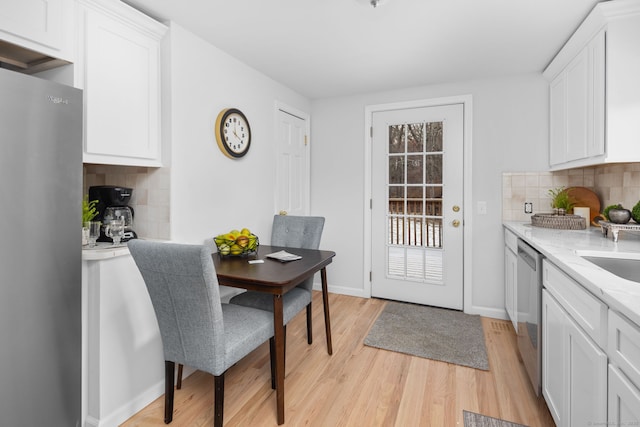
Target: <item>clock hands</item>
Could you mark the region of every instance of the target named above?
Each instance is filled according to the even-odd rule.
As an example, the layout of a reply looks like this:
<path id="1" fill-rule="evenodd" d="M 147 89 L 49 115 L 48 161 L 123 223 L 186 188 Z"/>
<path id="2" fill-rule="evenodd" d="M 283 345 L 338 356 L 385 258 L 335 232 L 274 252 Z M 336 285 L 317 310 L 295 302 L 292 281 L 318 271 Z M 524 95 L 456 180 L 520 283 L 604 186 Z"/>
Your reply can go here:
<path id="1" fill-rule="evenodd" d="M 237 123 L 234 123 L 234 128 L 233 133 L 236 138 L 241 142 L 242 142 L 242 138 L 239 136 L 238 135 L 236 131 L 237 127 Z"/>

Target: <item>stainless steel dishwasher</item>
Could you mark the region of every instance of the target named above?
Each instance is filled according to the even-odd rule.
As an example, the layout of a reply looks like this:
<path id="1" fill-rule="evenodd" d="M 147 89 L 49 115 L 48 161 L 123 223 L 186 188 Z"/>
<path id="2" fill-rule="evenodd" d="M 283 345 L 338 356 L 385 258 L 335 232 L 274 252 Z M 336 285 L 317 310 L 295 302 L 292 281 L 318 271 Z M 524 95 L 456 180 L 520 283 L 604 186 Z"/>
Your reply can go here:
<path id="1" fill-rule="evenodd" d="M 536 395 L 540 396 L 541 384 L 541 319 L 542 313 L 541 308 L 542 286 L 542 255 L 523 240 L 518 239 L 517 282 L 517 341 L 520 354 Z"/>

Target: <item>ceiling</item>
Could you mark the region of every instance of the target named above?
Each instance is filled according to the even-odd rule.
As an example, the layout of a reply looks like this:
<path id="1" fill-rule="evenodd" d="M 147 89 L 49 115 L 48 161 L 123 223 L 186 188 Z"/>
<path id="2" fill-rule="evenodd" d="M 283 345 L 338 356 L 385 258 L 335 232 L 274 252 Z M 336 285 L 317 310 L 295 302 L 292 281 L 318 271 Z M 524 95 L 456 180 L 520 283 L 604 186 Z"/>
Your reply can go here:
<path id="1" fill-rule="evenodd" d="M 365 0 L 124 0 L 129 4 L 162 21 L 171 20 L 275 80 L 311 99 L 381 91 L 465 80 L 488 78 L 542 71 L 598 1 L 594 0 L 383 0 L 375 9 Z"/>

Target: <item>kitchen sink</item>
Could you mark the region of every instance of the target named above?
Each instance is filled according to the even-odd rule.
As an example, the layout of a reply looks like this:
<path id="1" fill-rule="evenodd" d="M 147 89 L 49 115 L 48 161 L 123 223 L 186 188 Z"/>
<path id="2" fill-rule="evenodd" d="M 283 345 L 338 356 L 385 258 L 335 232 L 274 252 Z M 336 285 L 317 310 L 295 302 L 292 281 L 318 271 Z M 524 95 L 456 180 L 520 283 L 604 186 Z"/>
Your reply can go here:
<path id="1" fill-rule="evenodd" d="M 640 283 L 640 253 L 614 253 L 583 251 L 576 251 L 576 254 L 580 256 L 584 259 L 617 276 L 628 280 Z"/>

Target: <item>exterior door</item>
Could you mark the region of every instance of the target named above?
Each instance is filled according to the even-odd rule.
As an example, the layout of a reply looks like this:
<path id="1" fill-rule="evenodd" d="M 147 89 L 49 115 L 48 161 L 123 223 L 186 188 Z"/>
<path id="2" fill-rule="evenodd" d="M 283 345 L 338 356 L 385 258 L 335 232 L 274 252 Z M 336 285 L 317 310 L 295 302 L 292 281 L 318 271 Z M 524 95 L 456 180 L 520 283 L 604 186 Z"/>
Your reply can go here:
<path id="1" fill-rule="evenodd" d="M 372 296 L 455 309 L 463 309 L 463 205 L 463 104 L 446 105 L 374 112 L 372 119 L 373 128 L 372 169 Z"/>
<path id="2" fill-rule="evenodd" d="M 309 215 L 310 183 L 310 177 L 308 135 L 308 118 L 296 115 L 279 108 L 277 112 L 277 140 L 278 146 L 276 204 L 276 212 L 293 215 Z"/>

